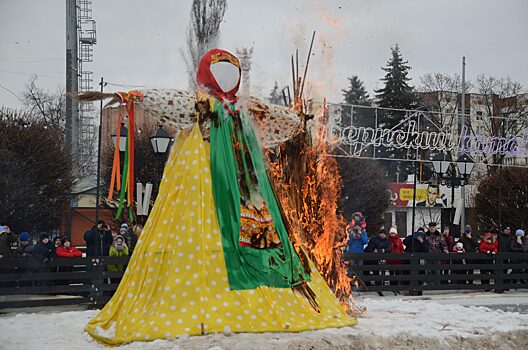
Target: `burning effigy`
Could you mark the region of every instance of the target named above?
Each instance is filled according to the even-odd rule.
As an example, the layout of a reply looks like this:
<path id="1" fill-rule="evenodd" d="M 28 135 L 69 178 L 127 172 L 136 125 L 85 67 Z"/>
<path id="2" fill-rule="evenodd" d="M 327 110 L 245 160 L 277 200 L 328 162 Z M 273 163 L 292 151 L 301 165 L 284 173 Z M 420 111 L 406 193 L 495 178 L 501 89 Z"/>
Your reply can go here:
<path id="1" fill-rule="evenodd" d="M 296 332 L 305 330 L 356 325 L 356 318 L 346 313 L 319 272 L 294 238 L 296 234 L 291 229 L 297 222 L 288 220 L 268 173 L 262 149 L 277 146 L 303 132 L 304 116 L 288 108 L 267 104 L 253 97 L 239 102 L 236 95 L 240 81 L 240 66 L 237 58 L 226 51 L 215 49 L 206 53 L 199 64 L 196 81 L 199 89 L 196 93 L 176 90 L 150 90 L 111 94 L 88 93 L 79 98 L 84 99 L 112 98 L 112 102 L 124 103 L 129 113 L 129 123 L 133 121 L 134 104 L 141 103 L 147 114 L 180 130 L 167 162 L 156 201 L 122 280 L 114 296 L 86 327 L 87 332 L 98 341 L 111 345 L 137 341 L 173 338 L 184 334 L 197 335 L 215 332 Z M 311 242 L 312 256 L 323 256 Z M 122 185 L 126 186 L 128 175 L 124 172 Z M 329 264 L 341 263 L 332 259 Z"/>

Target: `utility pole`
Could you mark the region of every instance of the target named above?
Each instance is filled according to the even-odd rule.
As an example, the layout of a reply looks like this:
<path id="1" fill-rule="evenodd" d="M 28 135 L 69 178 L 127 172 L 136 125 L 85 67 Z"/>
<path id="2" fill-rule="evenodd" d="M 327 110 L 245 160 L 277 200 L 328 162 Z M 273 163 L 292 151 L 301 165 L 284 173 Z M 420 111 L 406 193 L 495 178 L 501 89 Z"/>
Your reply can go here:
<path id="1" fill-rule="evenodd" d="M 96 188 L 96 223 L 99 219 L 100 203 L 100 190 L 101 184 L 100 186 L 101 168 L 100 170 L 101 164 L 101 159 L 102 137 L 102 133 L 103 111 L 103 102 L 101 99 L 100 104 L 99 124 L 98 131 L 98 151 L 97 155 Z M 99 84 L 100 86 L 100 91 L 103 92 L 104 86 L 107 86 L 102 76 Z"/>
<path id="2" fill-rule="evenodd" d="M 73 175 L 74 179 L 78 179 L 78 167 L 76 164 L 79 152 L 79 128 L 78 101 L 71 96 L 78 92 L 78 39 L 77 16 L 77 7 L 76 0 L 66 0 L 66 94 L 66 119 L 65 124 L 66 140 L 66 144 L 71 154 L 73 162 L 72 163 Z"/>
<path id="3" fill-rule="evenodd" d="M 465 60 L 465 56 L 463 56 L 462 61 L 462 67 L 461 98 L 461 105 L 460 132 L 460 136 L 462 136 L 463 129 L 465 125 L 465 64 L 466 66 Z M 465 180 L 462 180 L 461 192 L 461 213 L 460 222 L 461 236 L 464 231 L 465 223 Z M 459 151 L 461 156 L 463 153 L 463 147 L 461 146 Z"/>

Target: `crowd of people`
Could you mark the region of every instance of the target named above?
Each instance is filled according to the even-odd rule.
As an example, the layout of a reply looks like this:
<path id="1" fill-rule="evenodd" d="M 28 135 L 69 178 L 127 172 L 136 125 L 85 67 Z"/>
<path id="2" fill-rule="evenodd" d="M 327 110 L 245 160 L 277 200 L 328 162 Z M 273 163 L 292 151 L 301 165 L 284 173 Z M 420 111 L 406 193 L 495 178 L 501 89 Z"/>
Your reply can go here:
<path id="1" fill-rule="evenodd" d="M 493 227 L 483 234 L 481 240 L 475 235 L 470 225 L 466 225 L 460 238 L 456 239 L 452 236 L 448 227 L 444 227 L 441 232 L 437 229 L 438 225 L 434 222 L 430 222 L 427 227 L 420 227 L 416 232 L 401 239 L 396 226 L 392 226 L 387 234 L 386 229 L 382 228 L 374 235 L 369 238 L 365 228 L 357 220 L 353 220 L 348 231 L 347 251 L 351 253 L 376 253 L 380 254 L 389 253 L 480 253 L 487 254 L 490 259 L 483 259 L 478 262 L 486 265 L 493 263 L 493 256 L 499 252 L 528 252 L 528 239 L 523 229 L 518 229 L 513 233 L 510 226 L 506 226 L 500 231 Z M 408 260 L 386 260 L 381 257 L 377 260 L 366 260 L 356 258 L 349 260 L 349 274 L 361 279 L 362 274 L 354 268 L 358 265 L 374 265 L 385 264 L 390 265 L 408 263 Z M 492 270 L 480 269 L 481 283 L 490 284 L 489 276 L 487 280 L 485 276 L 491 274 Z M 409 272 L 403 270 L 387 268 L 391 275 Z M 511 270 L 504 269 L 504 274 L 528 272 L 523 270 Z M 440 270 L 430 270 L 431 274 L 448 274 L 449 270 L 444 271 Z M 385 271 L 367 271 L 366 274 L 384 275 Z M 469 263 L 461 259 L 451 261 L 457 264 Z M 447 264 L 450 260 L 438 260 L 433 263 Z M 390 285 L 397 284 L 397 281 L 391 280 Z M 441 283 L 449 283 L 445 278 Z M 377 281 L 373 285 L 379 285 L 382 283 Z M 465 280 L 461 283 L 472 283 Z M 463 274 L 470 274 L 467 270 Z M 505 279 L 505 283 L 511 282 Z M 526 282 L 522 280 L 515 281 Z"/>
<path id="2" fill-rule="evenodd" d="M 30 233 L 25 231 L 18 234 L 13 233 L 8 226 L 2 225 L 0 228 L 0 259 L 13 257 L 18 258 L 32 258 L 40 262 L 46 263 L 53 261 L 56 257 L 65 258 L 83 257 L 83 253 L 77 247 L 73 246 L 69 237 L 57 235 L 52 238 L 48 233 L 43 232 L 39 234 L 35 242 Z M 89 257 L 104 256 L 130 256 L 132 253 L 143 228 L 140 224 L 129 227 L 127 223 L 122 223 L 118 230 L 112 229 L 100 219 L 90 230 L 86 231 L 83 237 L 85 242 L 86 252 L 85 256 Z M 114 271 L 123 270 L 123 266 L 109 266 L 109 269 Z"/>

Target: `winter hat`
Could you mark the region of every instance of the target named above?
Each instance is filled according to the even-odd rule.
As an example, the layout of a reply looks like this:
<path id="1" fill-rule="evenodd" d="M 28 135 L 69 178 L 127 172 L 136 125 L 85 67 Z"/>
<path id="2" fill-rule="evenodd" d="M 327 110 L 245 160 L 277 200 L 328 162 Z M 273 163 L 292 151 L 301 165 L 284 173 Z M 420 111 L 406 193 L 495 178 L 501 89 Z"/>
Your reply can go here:
<path id="1" fill-rule="evenodd" d="M 8 227 L 6 226 L 0 226 L 0 233 L 3 233 L 7 231 Z"/>
<path id="2" fill-rule="evenodd" d="M 463 249 L 463 243 L 459 242 L 456 244 L 456 248 L 459 249 Z"/>
<path id="3" fill-rule="evenodd" d="M 127 229 L 130 227 L 126 224 L 128 223 L 125 223 L 121 224 L 120 228 L 124 228 Z"/>
<path id="4" fill-rule="evenodd" d="M 470 225 L 466 225 L 464 229 L 464 232 L 467 233 L 471 232 L 472 230 Z"/>
<path id="5" fill-rule="evenodd" d="M 398 232 L 397 233 L 397 228 L 395 227 L 391 227 L 389 231 L 389 233 L 393 234 L 391 233 L 397 234 Z"/>
<path id="6" fill-rule="evenodd" d="M 62 237 L 61 240 L 62 245 L 64 245 L 64 244 L 66 241 L 71 242 L 70 238 L 65 236 L 66 237 Z"/>
<path id="7" fill-rule="evenodd" d="M 96 223 L 96 225 L 103 224 L 104 224 L 104 221 L 102 220 L 97 220 Z"/>
<path id="8" fill-rule="evenodd" d="M 520 236 L 524 237 L 525 235 L 525 234 L 524 230 L 520 229 L 519 229 L 517 230 L 516 231 L 516 236 Z"/>
<path id="9" fill-rule="evenodd" d="M 30 234 L 27 232 L 23 232 L 19 234 L 19 240 L 22 241 L 29 241 L 30 237 Z"/>
<path id="10" fill-rule="evenodd" d="M 44 232 L 45 233 L 41 233 L 39 236 L 39 241 L 41 241 L 47 238 L 48 239 L 49 239 L 49 235 L 48 234 Z"/>
<path id="11" fill-rule="evenodd" d="M 387 234 L 386 230 L 383 228 L 382 228 L 379 230 L 379 234 Z"/>
<path id="12" fill-rule="evenodd" d="M 436 227 L 437 225 L 437 223 L 432 221 L 433 222 L 431 222 L 427 225 L 430 227 Z"/>

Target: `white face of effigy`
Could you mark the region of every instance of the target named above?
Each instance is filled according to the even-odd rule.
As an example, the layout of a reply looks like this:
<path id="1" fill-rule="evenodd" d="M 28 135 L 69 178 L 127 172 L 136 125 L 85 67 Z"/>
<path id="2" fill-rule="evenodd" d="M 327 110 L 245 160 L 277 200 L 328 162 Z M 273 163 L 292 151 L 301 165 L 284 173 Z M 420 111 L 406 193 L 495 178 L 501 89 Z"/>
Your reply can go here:
<path id="1" fill-rule="evenodd" d="M 240 76 L 240 72 L 238 67 L 229 62 L 223 61 L 213 63 L 210 67 L 211 72 L 216 81 L 223 92 L 228 92 L 235 88 L 239 80 Z"/>

